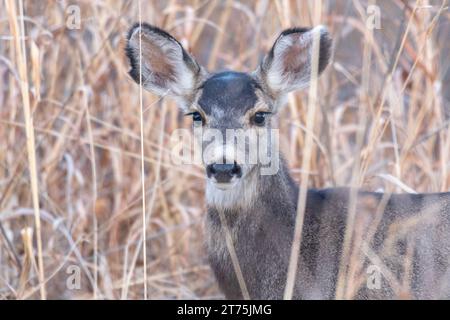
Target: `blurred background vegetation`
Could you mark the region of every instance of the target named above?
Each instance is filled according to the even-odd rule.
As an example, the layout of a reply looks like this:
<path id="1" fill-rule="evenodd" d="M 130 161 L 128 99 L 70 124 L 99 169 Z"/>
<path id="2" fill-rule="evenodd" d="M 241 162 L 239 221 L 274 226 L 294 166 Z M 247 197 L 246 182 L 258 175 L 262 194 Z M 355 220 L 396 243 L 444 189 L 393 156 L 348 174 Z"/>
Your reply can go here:
<path id="1" fill-rule="evenodd" d="M 190 128 L 190 121 L 181 116 L 173 102 L 144 92 L 144 154 L 145 168 L 147 270 L 143 269 L 141 163 L 139 89 L 127 74 L 128 66 L 123 50 L 126 31 L 138 18 L 138 1 L 99 0 L 58 1 L 0 0 L 0 298 L 11 299 L 39 298 L 43 293 L 49 298 L 76 299 L 143 299 L 143 272 L 147 272 L 148 298 L 221 298 L 203 249 L 204 185 L 202 168 L 188 165 L 178 166 L 171 163 L 168 143 L 171 131 L 180 127 Z M 162 27 L 174 35 L 210 71 L 228 70 L 253 71 L 283 28 L 326 24 L 333 35 L 335 51 L 330 65 L 320 80 L 310 181 L 311 187 L 343 186 L 350 183 L 355 160 L 360 163 L 360 184 L 367 190 L 393 190 L 399 192 L 434 192 L 450 190 L 450 58 L 450 15 L 446 1 L 286 0 L 141 0 L 143 21 Z M 281 146 L 295 178 L 300 177 L 305 131 L 307 91 L 289 95 L 289 105 L 280 112 Z M 36 240 L 32 185 L 33 178 L 37 183 L 41 239 Z M 28 152 L 33 149 L 27 142 L 26 130 L 34 133 L 36 162 L 31 164 Z M 81 278 L 79 289 L 72 288 L 68 282 L 79 269 Z M 39 261 L 42 262 L 45 292 L 39 291 Z M 356 135 L 360 128 L 364 134 L 364 145 L 357 146 Z M 19 37 L 23 22 L 25 38 Z"/>

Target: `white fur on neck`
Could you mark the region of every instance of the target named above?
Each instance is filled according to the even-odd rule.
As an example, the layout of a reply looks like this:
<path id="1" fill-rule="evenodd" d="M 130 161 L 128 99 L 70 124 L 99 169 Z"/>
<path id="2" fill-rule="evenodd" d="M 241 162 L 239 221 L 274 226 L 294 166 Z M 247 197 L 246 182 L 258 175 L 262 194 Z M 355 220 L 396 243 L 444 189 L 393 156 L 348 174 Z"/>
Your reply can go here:
<path id="1" fill-rule="evenodd" d="M 207 180 L 206 191 L 206 201 L 209 207 L 210 206 L 220 210 L 229 209 L 245 209 L 250 207 L 256 198 L 258 191 L 258 172 L 252 172 L 246 177 L 241 178 L 237 183 L 230 188 L 223 190 L 216 187 L 210 179 Z"/>

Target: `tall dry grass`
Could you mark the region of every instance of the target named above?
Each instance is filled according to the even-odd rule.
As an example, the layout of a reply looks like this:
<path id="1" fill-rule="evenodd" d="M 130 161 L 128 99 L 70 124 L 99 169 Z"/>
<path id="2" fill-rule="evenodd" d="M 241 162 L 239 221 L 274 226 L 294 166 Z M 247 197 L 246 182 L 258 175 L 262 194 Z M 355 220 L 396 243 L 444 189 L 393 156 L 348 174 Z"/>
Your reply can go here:
<path id="1" fill-rule="evenodd" d="M 139 16 L 139 1 L 30 1 L 4 0 L 0 5 L 0 297 L 16 299 L 39 298 L 73 298 L 143 299 L 145 279 L 148 298 L 217 298 L 221 296 L 207 263 L 203 246 L 203 172 L 201 167 L 172 165 L 168 143 L 170 133 L 177 128 L 190 126 L 171 101 L 143 92 L 141 118 L 139 88 L 127 75 L 128 67 L 123 53 L 124 33 Z M 300 180 L 305 167 L 303 160 L 308 127 L 313 129 L 308 165 L 309 187 L 357 185 L 369 190 L 432 192 L 450 190 L 449 20 L 450 16 L 446 3 L 441 1 L 333 1 L 267 0 L 245 1 L 185 0 L 141 1 L 143 20 L 169 30 L 210 70 L 234 69 L 248 71 L 253 70 L 281 30 L 291 26 L 328 25 L 335 42 L 333 61 L 319 82 L 314 127 L 308 124 L 308 91 L 289 96 L 289 106 L 281 111 L 279 121 L 282 148 L 296 179 Z M 379 4 L 382 29 L 367 29 L 369 4 Z M 81 9 L 81 29 L 69 29 L 67 7 L 74 4 Z M 80 290 L 70 289 L 70 276 L 79 268 L 81 275 Z M 338 297 L 347 297 L 348 277 L 342 274 Z M 143 238 L 143 194 L 145 200 L 146 234 Z M 19 14 L 23 2 L 24 18 Z M 141 181 L 141 162 L 145 173 Z M 146 259 L 141 254 L 145 243 Z"/>

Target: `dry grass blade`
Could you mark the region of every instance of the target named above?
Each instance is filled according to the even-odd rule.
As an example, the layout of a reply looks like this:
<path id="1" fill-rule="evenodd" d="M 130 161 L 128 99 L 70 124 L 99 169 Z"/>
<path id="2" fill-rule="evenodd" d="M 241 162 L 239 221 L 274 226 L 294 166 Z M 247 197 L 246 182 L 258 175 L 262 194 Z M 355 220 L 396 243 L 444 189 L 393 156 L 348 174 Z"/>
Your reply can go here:
<path id="1" fill-rule="evenodd" d="M 313 33 L 313 43 L 311 53 L 311 79 L 308 100 L 307 125 L 305 146 L 302 166 L 302 170 L 295 223 L 294 236 L 292 244 L 287 276 L 286 285 L 284 293 L 284 299 L 288 300 L 292 299 L 297 271 L 299 258 L 304 216 L 306 208 L 306 199 L 308 188 L 308 183 L 313 144 L 313 134 L 317 104 L 318 71 L 319 61 L 320 39 L 321 34 L 319 30 Z"/>
<path id="2" fill-rule="evenodd" d="M 27 142 L 28 161 L 30 178 L 31 189 L 35 218 L 35 222 L 37 249 L 39 272 L 40 291 L 41 299 L 46 299 L 45 282 L 42 244 L 39 202 L 38 180 L 34 131 L 33 119 L 31 112 L 29 90 L 27 71 L 27 64 L 25 38 L 25 32 L 23 8 L 23 3 L 19 0 L 20 22 L 20 28 L 19 25 L 16 4 L 14 0 L 7 0 L 6 5 L 11 31 L 14 38 L 15 48 L 17 55 L 17 61 L 21 83 L 21 90 Z"/>
<path id="3" fill-rule="evenodd" d="M 145 173 L 144 150 L 144 121 L 143 117 L 144 113 L 143 98 L 142 86 L 139 86 L 139 94 L 140 116 L 140 129 L 141 151 L 141 167 L 142 209 L 142 251 L 143 258 L 144 280 L 144 299 L 147 300 L 147 256 L 146 233 L 147 224 L 146 213 L 146 207 L 145 184 Z M 139 35 L 139 83 L 143 83 L 142 74 L 142 33 L 140 30 Z M 141 0 L 139 0 L 138 8 L 139 22 L 142 26 L 142 15 Z"/>
<path id="4" fill-rule="evenodd" d="M 93 194 L 92 209 L 93 238 L 93 257 L 94 255 L 93 266 L 94 281 L 93 296 L 94 300 L 98 298 L 98 225 L 96 207 L 98 198 L 97 189 L 98 191 L 97 182 L 96 160 L 95 153 L 95 147 L 93 134 L 92 129 L 91 120 L 91 116 L 89 110 L 87 92 L 83 92 L 82 97 L 84 103 L 86 115 L 86 122 L 88 130 L 89 141 L 92 172 L 92 190 Z"/>
<path id="5" fill-rule="evenodd" d="M 22 298 L 26 290 L 26 287 L 29 280 L 32 269 L 36 267 L 36 261 L 35 263 L 32 241 L 33 236 L 33 232 L 31 228 L 26 228 L 21 231 L 22 240 L 24 248 L 25 254 L 22 271 L 20 275 L 19 286 L 17 293 L 17 298 L 20 299 Z"/>
<path id="6" fill-rule="evenodd" d="M 232 262 L 234 271 L 238 281 L 242 296 L 246 300 L 250 300 L 250 296 L 246 284 L 238 258 L 236 252 L 235 247 L 233 242 L 233 238 L 229 229 L 224 212 L 219 210 L 219 216 L 222 227 L 225 233 L 226 246 Z"/>

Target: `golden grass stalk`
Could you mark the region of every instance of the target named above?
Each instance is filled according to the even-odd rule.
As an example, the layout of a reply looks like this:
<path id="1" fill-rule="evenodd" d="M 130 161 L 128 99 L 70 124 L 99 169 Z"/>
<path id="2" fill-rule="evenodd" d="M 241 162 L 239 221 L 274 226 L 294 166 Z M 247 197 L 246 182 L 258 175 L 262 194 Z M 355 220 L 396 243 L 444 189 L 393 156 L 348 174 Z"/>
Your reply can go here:
<path id="1" fill-rule="evenodd" d="M 214 41 L 208 65 L 208 69 L 210 70 L 214 69 L 215 66 L 217 61 L 219 50 L 224 37 L 226 34 L 225 29 L 229 19 L 232 9 L 231 5 L 232 7 L 233 0 L 227 0 L 224 4 L 225 9 L 224 10 L 221 15 L 219 24 L 219 28 L 221 32 L 217 35 Z"/>
<path id="2" fill-rule="evenodd" d="M 19 25 L 16 4 L 14 0 L 7 0 L 6 4 L 11 32 L 14 39 L 17 61 L 17 65 L 19 72 L 24 116 L 27 142 L 28 162 L 28 167 L 30 176 L 30 180 L 35 221 L 36 236 L 38 260 L 38 267 L 39 269 L 38 276 L 40 284 L 40 296 L 42 300 L 46 299 L 45 279 L 44 270 L 41 230 L 41 224 L 39 202 L 38 180 L 35 147 L 35 141 L 33 119 L 31 112 L 27 68 L 26 48 L 25 39 L 24 13 L 22 0 L 19 1 L 20 21 L 20 28 Z"/>
<path id="3" fill-rule="evenodd" d="M 346 297 L 347 287 L 350 286 L 349 280 L 347 277 L 350 268 L 349 266 L 351 241 L 353 237 L 353 232 L 356 210 L 358 189 L 362 181 L 361 172 L 360 173 L 361 162 L 360 157 L 355 157 L 353 165 L 351 185 L 351 189 L 349 197 L 349 206 L 344 237 L 343 250 L 340 268 L 338 274 L 338 280 L 336 288 L 336 299 L 342 299 Z M 363 52 L 362 89 L 360 95 L 360 106 L 358 118 L 359 120 L 359 127 L 357 133 L 357 142 L 356 140 L 359 155 L 362 148 L 365 130 L 367 123 L 367 111 L 370 107 L 369 94 L 369 88 L 371 61 L 372 56 L 371 45 L 373 42 L 372 30 L 370 28 L 366 28 L 364 35 L 365 38 Z"/>
<path id="4" fill-rule="evenodd" d="M 26 290 L 27 283 L 30 276 L 31 271 L 34 266 L 35 268 L 35 262 L 33 250 L 32 240 L 33 236 L 33 232 L 32 228 L 25 228 L 21 230 L 22 241 L 24 249 L 25 254 L 22 271 L 20 275 L 19 284 L 19 289 L 17 293 L 17 298 L 20 299 L 23 297 Z"/>
<path id="5" fill-rule="evenodd" d="M 83 99 L 85 108 L 86 116 L 86 123 L 88 132 L 89 140 L 91 162 L 92 184 L 93 199 L 92 202 L 92 215 L 93 237 L 93 269 L 94 279 L 93 296 L 94 300 L 98 298 L 98 227 L 97 214 L 96 209 L 98 196 L 96 163 L 94 139 L 92 130 L 91 119 L 90 110 L 89 112 L 88 93 L 83 91 Z"/>
<path id="6" fill-rule="evenodd" d="M 300 185 L 298 197 L 297 214 L 296 214 L 294 234 L 289 263 L 285 290 L 284 295 L 284 300 L 291 300 L 296 280 L 301 243 L 302 233 L 308 188 L 308 183 L 310 171 L 313 145 L 313 134 L 317 103 L 318 71 L 318 67 L 320 47 L 320 31 L 316 30 L 313 34 L 313 43 L 311 53 L 311 68 L 310 85 L 308 99 L 307 124 L 305 147 L 303 151 L 302 169 Z"/>
<path id="7" fill-rule="evenodd" d="M 144 150 L 144 124 L 143 115 L 144 111 L 143 102 L 143 89 L 141 84 L 139 87 L 140 120 L 140 136 L 141 158 L 141 177 L 142 199 L 142 252 L 143 258 L 144 280 L 144 300 L 148 299 L 147 298 L 147 257 L 146 234 L 147 223 L 146 216 L 146 203 L 145 180 L 145 173 Z M 140 29 L 139 36 L 139 83 L 143 84 L 142 77 L 142 33 Z M 139 22 L 142 26 L 142 15 L 141 0 L 138 0 L 138 8 Z M 156 192 L 154 189 L 154 193 Z M 156 189 L 156 182 L 155 187 Z"/>
<path id="8" fill-rule="evenodd" d="M 234 245 L 232 236 L 227 223 L 226 218 L 222 210 L 218 210 L 221 224 L 223 231 L 224 229 L 227 249 L 230 255 L 232 262 L 235 274 L 237 278 L 238 282 L 242 295 L 245 300 L 249 300 L 250 296 L 246 284 L 239 262 Z"/>
<path id="9" fill-rule="evenodd" d="M 361 165 L 360 157 L 355 157 L 353 165 L 351 187 L 349 198 L 349 205 L 344 238 L 342 258 L 338 274 L 338 280 L 336 288 L 336 299 L 341 299 L 346 298 L 347 288 L 351 286 L 350 281 L 347 276 L 351 269 L 349 265 L 352 261 L 350 258 L 351 241 L 353 237 L 353 232 L 355 220 L 358 190 L 362 182 L 363 176 L 360 171 Z M 364 43 L 363 52 L 362 89 L 360 95 L 360 106 L 358 118 L 359 120 L 359 127 L 357 133 L 357 148 L 359 155 L 362 148 L 365 131 L 367 123 L 367 111 L 370 107 L 369 93 L 370 73 L 372 55 L 373 33 L 370 28 L 366 28 L 364 35 L 365 39 Z"/>

